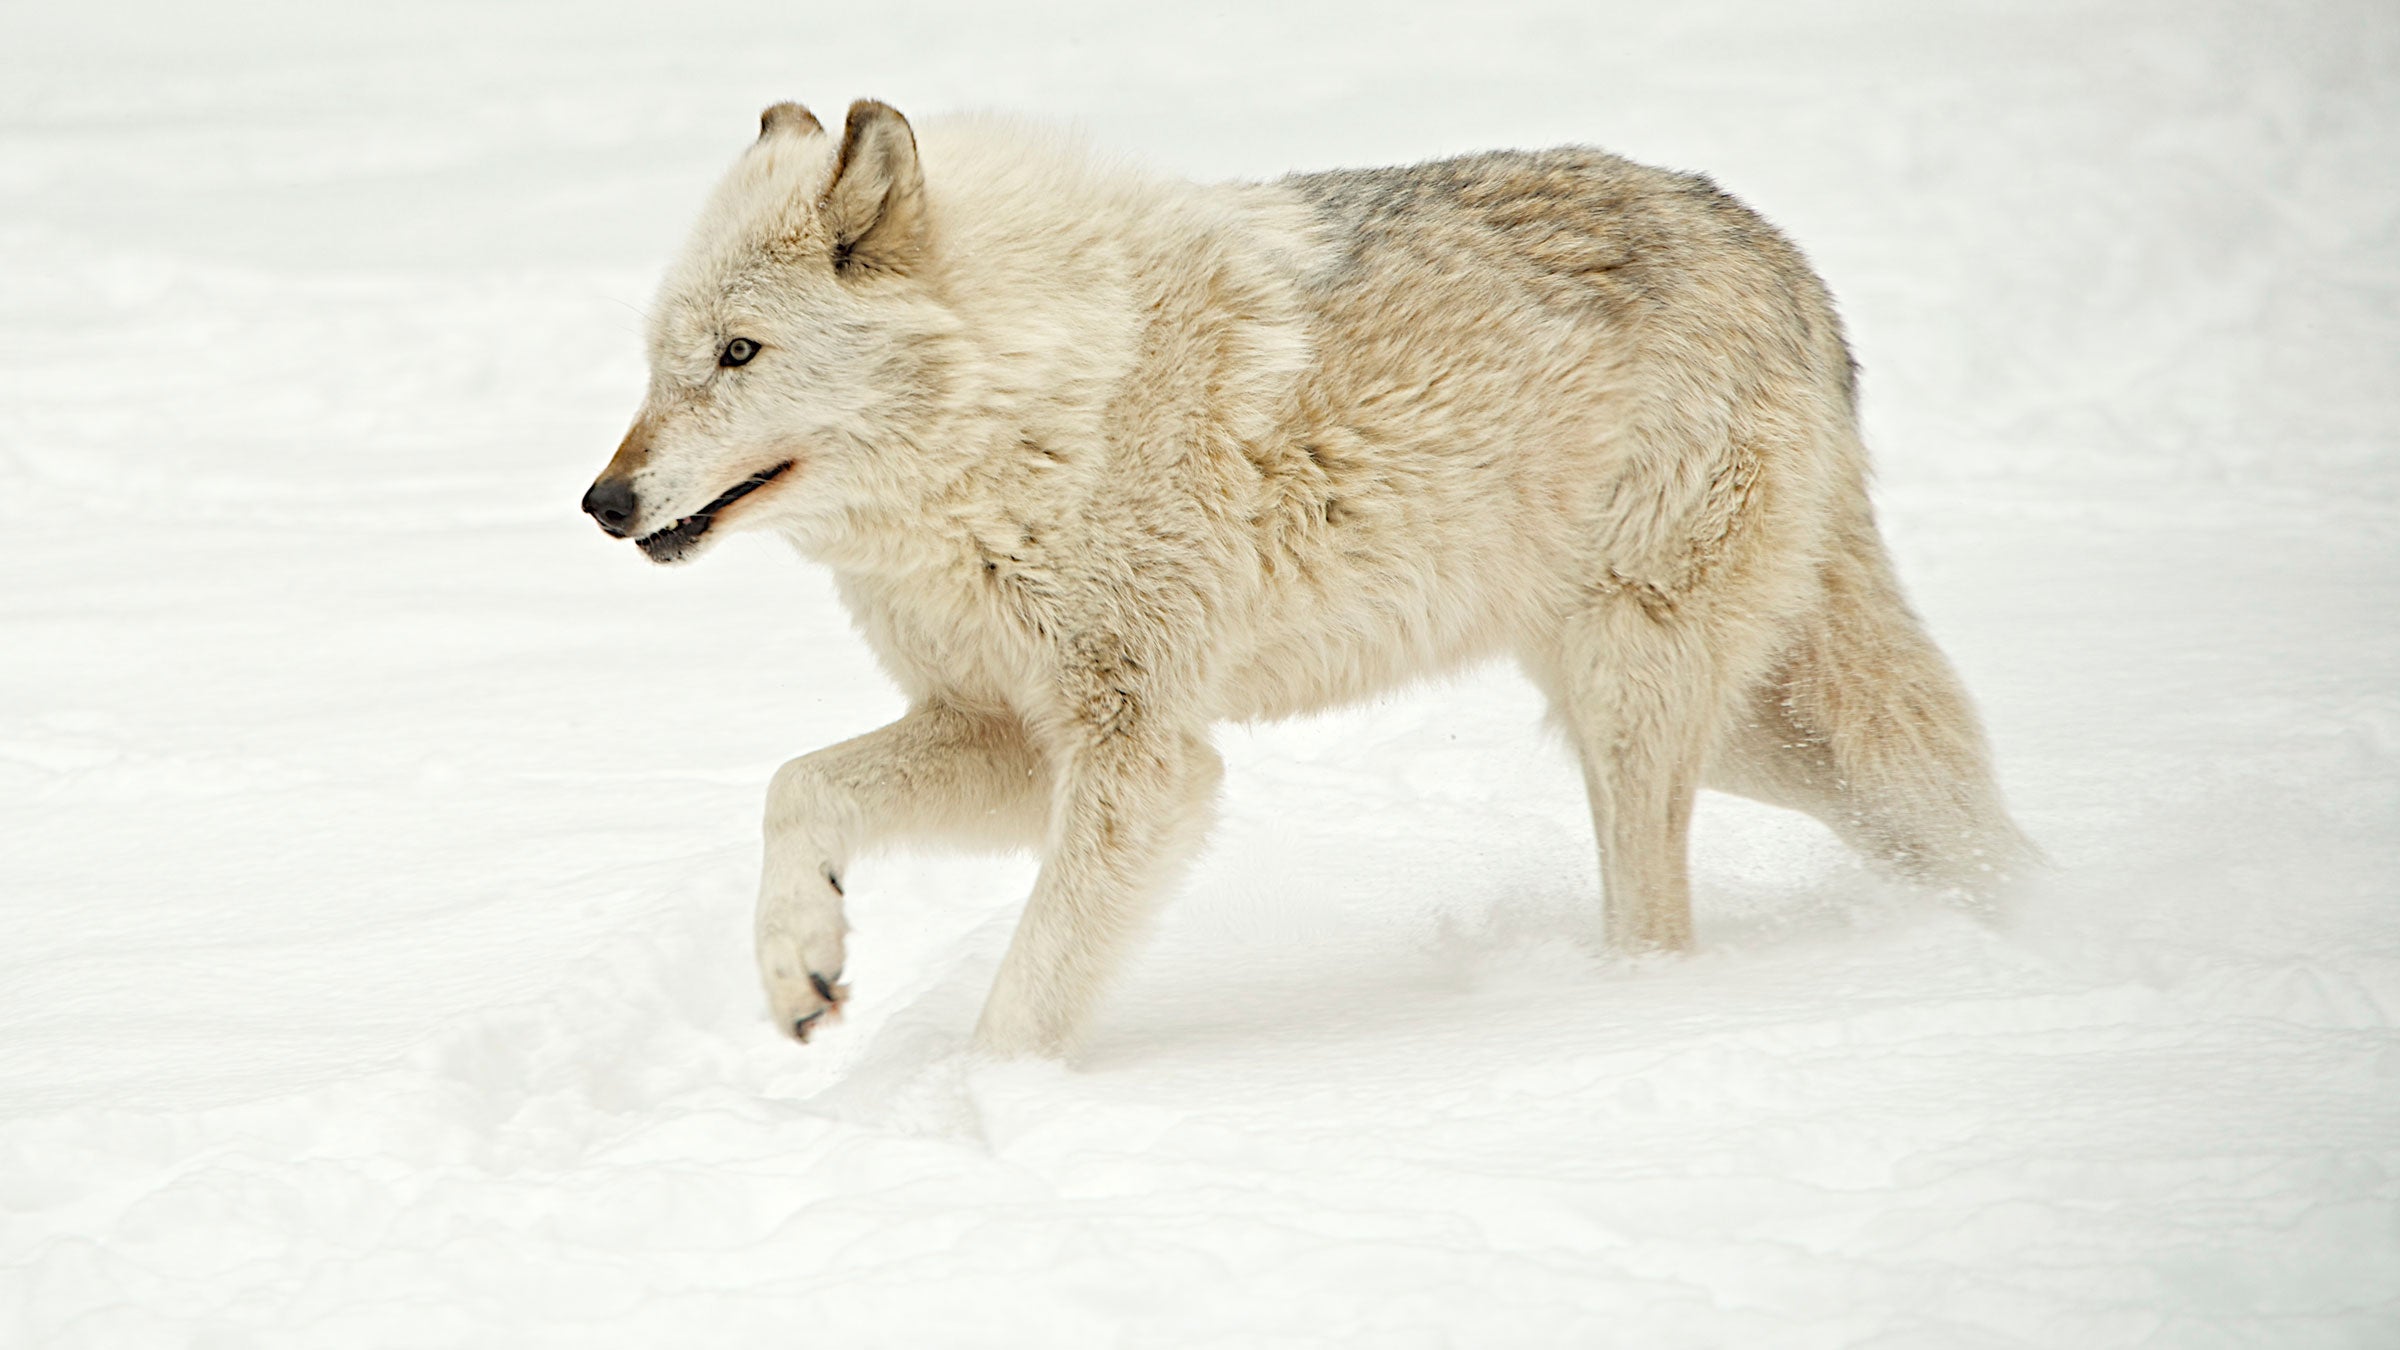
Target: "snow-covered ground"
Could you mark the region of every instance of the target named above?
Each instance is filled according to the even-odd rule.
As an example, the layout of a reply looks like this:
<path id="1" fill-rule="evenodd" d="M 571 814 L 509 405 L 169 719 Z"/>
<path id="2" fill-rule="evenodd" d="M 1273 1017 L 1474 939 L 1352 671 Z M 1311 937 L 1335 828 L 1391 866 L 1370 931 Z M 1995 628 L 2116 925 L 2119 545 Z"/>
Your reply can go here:
<path id="1" fill-rule="evenodd" d="M 35 1346 L 2394 1346 L 2400 1334 L 2400 9 L 2299 3 L 1438 6 L 936 6 L 38 5 L 0 20 L 0 1252 L 0 1344 Z M 1579 786 L 1517 677 L 1499 669 L 1337 716 L 1226 734 L 1227 808 L 1214 842 L 1074 1065 L 977 1065 L 962 1045 L 1031 871 L 1027 860 L 890 857 L 854 871 L 851 1016 L 804 1050 L 765 1023 L 746 951 L 760 793 L 776 763 L 897 711 L 818 573 L 755 538 L 668 572 L 603 539 L 574 508 L 640 395 L 639 308 L 703 190 L 779 97 L 833 110 L 866 93 L 918 112 L 981 105 L 1081 123 L 1106 148 L 1177 172 L 1232 177 L 1577 139 L 1716 176 L 1796 236 L 1841 296 L 1861 354 L 1885 520 L 1915 598 L 1981 698 L 2018 814 L 2058 864 L 1996 925 L 1875 880 L 1807 820 L 1711 798 L 1696 848 L 1702 953 L 1633 965 L 1594 952 L 1597 880 Z"/>

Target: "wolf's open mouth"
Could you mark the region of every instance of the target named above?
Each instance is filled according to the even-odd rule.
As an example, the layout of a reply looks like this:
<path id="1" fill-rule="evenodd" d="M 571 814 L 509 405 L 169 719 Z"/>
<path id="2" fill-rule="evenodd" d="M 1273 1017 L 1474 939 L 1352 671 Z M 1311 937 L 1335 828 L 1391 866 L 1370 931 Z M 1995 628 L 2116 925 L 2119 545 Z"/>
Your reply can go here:
<path id="1" fill-rule="evenodd" d="M 792 468 L 796 461 L 786 461 L 780 465 L 742 480 L 696 512 L 677 521 L 672 525 L 638 538 L 635 543 L 654 562 L 669 562 L 677 560 L 710 528 L 716 515 L 733 503 L 774 481 Z"/>

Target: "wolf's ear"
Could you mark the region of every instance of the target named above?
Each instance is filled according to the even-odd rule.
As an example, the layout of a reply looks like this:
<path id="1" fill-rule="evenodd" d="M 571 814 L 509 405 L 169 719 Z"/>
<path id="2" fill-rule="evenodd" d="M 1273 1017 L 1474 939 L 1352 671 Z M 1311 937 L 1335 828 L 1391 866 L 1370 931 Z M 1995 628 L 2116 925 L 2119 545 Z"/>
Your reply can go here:
<path id="1" fill-rule="evenodd" d="M 876 100 L 859 100 L 850 107 L 833 175 L 818 204 L 833 236 L 833 260 L 838 270 L 907 272 L 920 260 L 924 245 L 923 181 L 913 131 L 900 112 Z"/>
<path id="2" fill-rule="evenodd" d="M 775 104 L 763 110 L 760 116 L 760 138 L 764 139 L 778 133 L 805 136 L 823 134 L 823 129 L 817 118 L 806 108 L 797 102 L 786 101 Z"/>

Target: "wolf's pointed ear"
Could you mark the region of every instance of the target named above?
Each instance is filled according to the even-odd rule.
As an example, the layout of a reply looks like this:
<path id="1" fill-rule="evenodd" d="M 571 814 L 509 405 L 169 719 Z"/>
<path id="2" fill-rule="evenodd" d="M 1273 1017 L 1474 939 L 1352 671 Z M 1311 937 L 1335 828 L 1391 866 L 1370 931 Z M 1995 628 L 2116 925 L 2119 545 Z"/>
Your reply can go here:
<path id="1" fill-rule="evenodd" d="M 833 175 L 818 205 L 832 233 L 834 266 L 841 271 L 908 271 L 920 260 L 924 246 L 923 182 L 913 131 L 900 112 L 876 100 L 859 100 L 850 107 Z"/>
<path id="2" fill-rule="evenodd" d="M 760 116 L 760 138 L 764 139 L 778 133 L 806 136 L 823 134 L 823 127 L 816 117 L 804 106 L 796 102 L 785 101 L 775 104 L 763 110 Z"/>

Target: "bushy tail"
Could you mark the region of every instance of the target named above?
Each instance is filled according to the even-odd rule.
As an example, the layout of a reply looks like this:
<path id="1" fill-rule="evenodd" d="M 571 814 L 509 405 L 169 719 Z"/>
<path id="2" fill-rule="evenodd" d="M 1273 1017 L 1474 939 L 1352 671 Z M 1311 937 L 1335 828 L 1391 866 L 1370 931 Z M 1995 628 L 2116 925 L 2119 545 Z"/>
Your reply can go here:
<path id="1" fill-rule="evenodd" d="M 1841 532 L 1823 572 L 1823 597 L 1766 677 L 1736 711 L 1711 762 L 1711 785 L 1816 814 L 1853 846 L 1917 881 L 1987 893 L 2039 856 L 2002 805 L 1978 717 L 1953 671 L 1902 597 L 1873 519 L 1863 509 Z"/>

